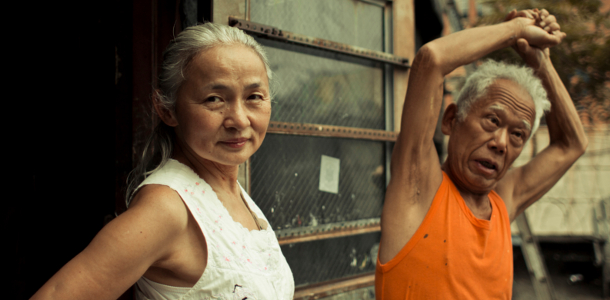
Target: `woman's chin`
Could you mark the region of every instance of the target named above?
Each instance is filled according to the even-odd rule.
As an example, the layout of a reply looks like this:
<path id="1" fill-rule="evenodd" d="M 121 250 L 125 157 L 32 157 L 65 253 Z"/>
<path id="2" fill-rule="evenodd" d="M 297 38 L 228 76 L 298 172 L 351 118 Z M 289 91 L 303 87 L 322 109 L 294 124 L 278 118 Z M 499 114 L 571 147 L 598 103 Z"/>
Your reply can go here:
<path id="1" fill-rule="evenodd" d="M 238 166 L 246 162 L 250 156 L 251 155 L 232 154 L 234 155 L 229 155 L 222 157 L 208 159 L 211 161 L 217 164 L 219 164 L 227 166 Z"/>

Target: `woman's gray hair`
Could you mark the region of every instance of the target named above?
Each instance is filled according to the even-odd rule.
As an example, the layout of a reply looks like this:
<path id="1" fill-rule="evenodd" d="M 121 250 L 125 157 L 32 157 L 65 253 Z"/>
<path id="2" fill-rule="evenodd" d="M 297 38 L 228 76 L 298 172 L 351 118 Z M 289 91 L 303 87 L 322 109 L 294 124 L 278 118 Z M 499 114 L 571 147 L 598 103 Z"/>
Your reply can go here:
<path id="1" fill-rule="evenodd" d="M 272 89 L 272 74 L 266 54 L 261 45 L 252 37 L 237 28 L 213 23 L 207 23 L 190 27 L 183 31 L 171 42 L 164 52 L 162 68 L 158 78 L 158 89 L 153 90 L 153 101 L 157 101 L 168 111 L 174 112 L 176 104 L 178 91 L 185 79 L 185 73 L 191 61 L 197 54 L 217 46 L 243 45 L 252 49 L 263 62 L 266 69 L 270 89 Z M 175 141 L 175 134 L 173 128 L 161 121 L 156 124 L 155 128 L 145 144 L 144 150 L 137 165 L 130 173 L 127 180 L 128 184 L 126 194 L 126 205 L 128 206 L 136 189 L 146 177 L 163 166 L 168 161 L 172 154 Z M 273 91 L 269 91 L 272 96 Z"/>
<path id="2" fill-rule="evenodd" d="M 483 98 L 487 92 L 490 85 L 498 79 L 507 79 L 516 83 L 527 91 L 534 101 L 535 107 L 535 118 L 530 137 L 535 133 L 539 126 L 540 120 L 544 113 L 550 110 L 551 105 L 547 98 L 547 94 L 540 79 L 535 76 L 531 68 L 524 66 L 509 65 L 502 62 L 497 62 L 492 60 L 488 60 L 481 65 L 468 77 L 464 86 L 461 90 L 456 101 L 458 109 L 458 120 L 464 121 L 473 103 Z"/>

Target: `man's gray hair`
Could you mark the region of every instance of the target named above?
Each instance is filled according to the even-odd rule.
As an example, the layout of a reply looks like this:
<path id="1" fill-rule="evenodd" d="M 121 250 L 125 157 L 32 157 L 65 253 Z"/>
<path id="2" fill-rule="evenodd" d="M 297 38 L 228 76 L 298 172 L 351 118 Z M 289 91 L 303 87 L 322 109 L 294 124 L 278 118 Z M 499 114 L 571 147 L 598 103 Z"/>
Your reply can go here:
<path id="1" fill-rule="evenodd" d="M 497 62 L 492 60 L 488 60 L 478 67 L 476 71 L 469 76 L 456 101 L 458 109 L 458 120 L 462 121 L 465 120 L 472 104 L 481 99 L 487 93 L 489 86 L 498 79 L 507 79 L 516 83 L 527 91 L 534 101 L 535 107 L 535 118 L 530 137 L 535 133 L 539 126 L 541 118 L 545 112 L 550 110 L 551 105 L 547 98 L 547 94 L 540 79 L 535 76 L 531 68 L 524 66 L 509 65 L 502 62 Z"/>

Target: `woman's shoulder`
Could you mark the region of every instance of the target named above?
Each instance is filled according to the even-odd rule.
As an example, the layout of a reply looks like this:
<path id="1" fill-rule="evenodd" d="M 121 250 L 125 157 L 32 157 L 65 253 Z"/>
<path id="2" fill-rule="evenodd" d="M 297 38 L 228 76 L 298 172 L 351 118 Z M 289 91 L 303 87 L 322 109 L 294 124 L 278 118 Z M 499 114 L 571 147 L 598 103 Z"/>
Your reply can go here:
<path id="1" fill-rule="evenodd" d="M 204 180 L 188 166 L 175 159 L 169 159 L 155 170 L 141 182 L 136 191 L 145 186 L 156 184 L 165 185 L 179 192 L 183 191 L 185 186 L 194 185 L 192 184 L 198 185 L 202 183 L 206 184 Z"/>
<path id="2" fill-rule="evenodd" d="M 144 186 L 148 184 L 165 184 L 170 186 L 174 183 L 178 183 L 186 181 L 190 181 L 198 178 L 198 175 L 191 169 L 189 167 L 178 161 L 171 158 L 164 162 L 151 173 L 140 185 L 140 187 Z"/>
<path id="3" fill-rule="evenodd" d="M 131 202 L 128 210 L 137 210 L 145 212 L 158 221 L 166 221 L 168 225 L 173 224 L 181 227 L 186 225 L 188 213 L 187 212 L 187 208 L 179 195 L 175 190 L 168 186 L 159 184 L 148 184 L 141 187 Z"/>

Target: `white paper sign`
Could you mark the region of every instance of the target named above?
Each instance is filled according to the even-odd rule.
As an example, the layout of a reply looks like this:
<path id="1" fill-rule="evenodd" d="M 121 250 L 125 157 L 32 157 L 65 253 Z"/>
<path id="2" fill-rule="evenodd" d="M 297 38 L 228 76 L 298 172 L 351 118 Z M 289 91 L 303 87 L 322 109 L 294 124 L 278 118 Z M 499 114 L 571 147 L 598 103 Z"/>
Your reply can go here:
<path id="1" fill-rule="evenodd" d="M 322 155 L 321 158 L 320 179 L 319 186 L 319 190 L 322 191 L 337 194 L 339 189 L 339 181 L 340 163 L 340 159 Z"/>

